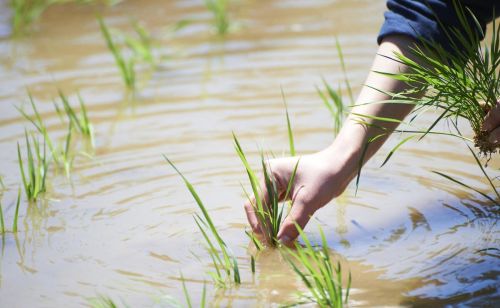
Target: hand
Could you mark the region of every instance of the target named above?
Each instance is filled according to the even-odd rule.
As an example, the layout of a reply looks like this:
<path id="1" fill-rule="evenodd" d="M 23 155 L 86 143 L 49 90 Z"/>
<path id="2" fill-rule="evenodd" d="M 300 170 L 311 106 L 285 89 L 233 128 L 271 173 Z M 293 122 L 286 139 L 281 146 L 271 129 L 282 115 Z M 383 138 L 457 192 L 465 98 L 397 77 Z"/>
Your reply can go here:
<path id="1" fill-rule="evenodd" d="M 290 244 L 299 234 L 294 223 L 296 223 L 303 229 L 311 217 L 317 210 L 325 205 L 344 190 L 345 186 L 336 180 L 337 174 L 332 166 L 332 160 L 325 154 L 320 152 L 315 154 L 298 157 L 290 157 L 270 160 L 268 163 L 270 174 L 275 179 L 280 198 L 284 198 L 288 184 L 298 160 L 300 159 L 294 181 L 291 188 L 288 198 L 293 200 L 293 205 L 288 216 L 284 220 L 278 234 L 278 239 L 284 244 Z M 244 205 L 248 220 L 254 232 L 258 234 L 263 234 L 253 206 L 256 202 L 247 201 Z M 261 180 L 262 197 L 268 195 L 263 180 Z"/>
<path id="2" fill-rule="evenodd" d="M 490 142 L 497 145 L 500 144 L 500 101 L 498 102 L 497 102 L 496 106 L 489 111 L 484 120 L 483 127 L 483 129 L 487 131 L 489 134 L 489 138 L 488 138 Z"/>

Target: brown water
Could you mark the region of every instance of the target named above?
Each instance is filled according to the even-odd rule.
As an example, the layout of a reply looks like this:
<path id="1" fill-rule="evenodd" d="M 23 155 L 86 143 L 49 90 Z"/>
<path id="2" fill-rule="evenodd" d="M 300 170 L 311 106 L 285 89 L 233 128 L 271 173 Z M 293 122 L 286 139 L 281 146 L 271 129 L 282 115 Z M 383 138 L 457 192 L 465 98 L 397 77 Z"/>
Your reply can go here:
<path id="1" fill-rule="evenodd" d="M 292 300 L 296 291 L 305 289 L 276 251 L 267 251 L 258 256 L 256 276 L 251 275 L 241 183 L 246 183 L 245 174 L 232 146 L 231 131 L 237 132 L 253 163 L 258 164 L 258 146 L 281 154 L 287 150 L 286 126 L 279 85 L 286 91 L 299 153 L 311 153 L 325 148 L 333 139 L 330 117 L 314 90 L 322 75 L 335 86 L 343 80 L 333 40 L 336 34 L 343 46 L 351 82 L 358 92 L 377 48 L 375 38 L 383 19 L 384 1 L 238 1 L 232 12 L 241 29 L 219 42 L 210 32 L 210 16 L 199 1 L 126 1 L 110 9 L 72 5 L 56 6 L 47 11 L 30 37 L 0 40 L 0 149 L 0 171 L 8 188 L 3 194 L 2 202 L 9 227 L 19 180 L 15 141 L 22 141 L 23 127 L 32 128 L 14 106 L 28 107 L 26 89 L 30 89 L 53 136 L 63 136 L 65 129 L 53 109 L 52 101 L 59 87 L 74 99 L 78 89 L 87 103 L 96 134 L 96 149 L 92 159 L 78 156 L 70 182 L 61 173 L 50 176 L 50 188 L 45 200 L 36 205 L 22 204 L 18 236 L 8 233 L 1 245 L 0 272 L 0 307 L 59 307 L 87 305 L 87 299 L 101 293 L 132 306 L 166 306 L 167 296 L 183 300 L 180 278 L 181 270 L 192 298 L 199 302 L 204 279 L 207 283 L 209 302 L 222 306 L 271 306 Z M 354 278 L 350 306 L 430 306 L 461 303 L 476 306 L 500 301 L 498 209 L 479 196 L 429 172 L 433 169 L 450 174 L 485 192 L 489 187 L 466 147 L 459 140 L 431 136 L 403 147 L 382 170 L 378 167 L 391 147 L 402 138 L 394 135 L 387 146 L 365 167 L 357 197 L 351 185 L 344 195 L 319 211 L 306 231 L 315 238 L 318 223 L 325 229 L 332 251 L 346 259 Z M 100 9 L 111 26 L 128 30 L 130 16 L 142 21 L 161 42 L 160 53 L 171 56 L 151 74 L 141 74 L 139 95 L 134 102 L 127 100 L 120 76 L 98 30 L 94 12 Z M 243 284 L 238 288 L 216 291 L 206 273 L 210 263 L 191 215 L 198 209 L 177 175 L 166 164 L 160 154 L 166 153 L 194 184 L 209 209 L 226 242 L 232 247 L 241 265 Z M 184 18 L 194 22 L 172 37 L 165 28 Z M 487 168 L 492 176 L 498 176 L 500 164 L 496 156 Z M 2 1 L 2 32 L 7 31 L 8 14 Z M 422 128 L 432 120 L 431 115 L 418 123 Z"/>

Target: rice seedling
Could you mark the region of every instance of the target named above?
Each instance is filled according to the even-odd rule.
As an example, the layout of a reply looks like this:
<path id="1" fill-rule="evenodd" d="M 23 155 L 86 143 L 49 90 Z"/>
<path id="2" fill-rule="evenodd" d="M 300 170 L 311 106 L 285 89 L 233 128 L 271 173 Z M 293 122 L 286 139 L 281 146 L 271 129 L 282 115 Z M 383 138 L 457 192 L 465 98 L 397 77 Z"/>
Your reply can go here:
<path id="1" fill-rule="evenodd" d="M 343 100 L 341 94 L 340 88 L 336 91 L 328 84 L 324 78 L 322 78 L 323 84 L 326 90 L 322 91 L 317 85 L 316 88 L 317 92 L 326 107 L 329 111 L 331 115 L 333 121 L 334 129 L 334 134 L 337 135 L 341 129 L 345 115 L 345 109 Z"/>
<path id="2" fill-rule="evenodd" d="M 184 295 L 186 300 L 186 305 L 188 308 L 192 308 L 193 307 L 192 303 L 191 298 L 187 289 L 184 278 L 181 273 L 182 286 Z M 206 307 L 206 284 L 204 284 L 202 293 L 199 307 L 202 308 Z M 179 307 L 184 307 L 180 305 L 179 303 Z"/>
<path id="3" fill-rule="evenodd" d="M 286 116 L 287 126 L 287 130 L 289 143 L 290 153 L 291 156 L 295 156 L 296 154 L 295 148 L 294 141 L 293 133 L 291 125 L 288 111 L 287 104 L 283 88 L 281 88 L 281 92 L 283 101 L 284 103 Z"/>
<path id="4" fill-rule="evenodd" d="M 37 108 L 33 98 L 30 92 L 28 92 L 28 95 L 31 107 L 34 114 L 35 115 L 31 116 L 26 113 L 20 108 L 16 107 L 23 116 L 25 118 L 33 124 L 38 132 L 44 137 L 45 143 L 48 147 L 52 155 L 54 160 L 58 163 L 58 155 L 56 155 L 56 149 L 53 144 L 49 137 L 47 129 Z"/>
<path id="5" fill-rule="evenodd" d="M 285 248 L 284 253 L 284 257 L 291 266 L 294 271 L 300 278 L 308 289 L 310 293 L 300 296 L 305 300 L 301 303 L 314 302 L 321 307 L 342 307 L 347 304 L 351 285 L 351 275 L 349 272 L 347 284 L 344 291 L 342 279 L 342 269 L 339 261 L 335 264 L 331 258 L 325 235 L 320 227 L 321 243 L 321 247 L 315 247 L 308 238 L 300 227 L 296 225 L 305 246 L 302 246 L 298 243 L 295 244 L 295 249 Z"/>
<path id="6" fill-rule="evenodd" d="M 112 37 L 110 31 L 103 20 L 101 16 L 97 17 L 100 26 L 101 32 L 106 42 L 108 48 L 111 52 L 120 71 L 123 81 L 128 89 L 133 91 L 135 88 L 136 79 L 135 74 L 135 61 L 133 57 L 126 59 L 122 52 Z"/>
<path id="7" fill-rule="evenodd" d="M 485 115 L 495 106 L 500 96 L 500 31 L 497 24 L 493 22 L 491 39 L 489 43 L 480 44 L 480 38 L 485 35 L 479 23 L 471 11 L 454 2 L 455 7 L 460 23 L 460 28 L 452 28 L 439 24 L 450 39 L 454 53 L 450 53 L 439 44 L 422 40 L 419 45 L 411 48 L 411 58 L 398 53 L 392 59 L 408 67 L 407 71 L 394 74 L 379 73 L 407 83 L 413 88 L 405 92 L 396 94 L 388 93 L 399 100 L 415 105 L 414 117 L 429 109 L 439 110 L 439 114 L 435 121 L 427 128 L 428 133 L 442 120 L 447 119 L 455 122 L 460 118 L 465 119 L 470 125 L 474 133 L 474 143 L 481 154 L 486 155 L 494 154 L 500 149 L 500 145 L 496 145 L 488 141 L 488 132 L 482 128 Z M 423 93 L 423 98 L 414 94 Z M 473 20 L 472 25 L 467 20 Z"/>
<path id="8" fill-rule="evenodd" d="M 2 236 L 5 232 L 5 224 L 4 220 L 2 204 L 1 203 L 1 199 L 0 201 L 0 234 L 2 234 Z"/>
<path id="9" fill-rule="evenodd" d="M 240 284 L 241 280 L 237 260 L 219 234 L 206 208 L 201 199 L 192 185 L 170 160 L 164 155 L 163 155 L 165 159 L 181 177 L 202 213 L 202 216 L 195 214 L 194 219 L 204 239 L 207 246 L 206 247 L 212 261 L 215 271 L 208 272 L 218 287 L 226 287 L 227 280 L 233 280 L 235 284 Z"/>
<path id="10" fill-rule="evenodd" d="M 92 148 L 94 148 L 94 133 L 93 126 L 88 117 L 87 111 L 82 97 L 78 94 L 81 115 L 79 117 L 76 112 L 70 104 L 68 99 L 64 93 L 59 89 L 59 96 L 62 102 L 65 113 L 70 124 L 70 131 L 73 127 L 81 134 L 87 138 L 90 142 Z M 71 136 L 71 132 L 68 133 L 69 139 Z M 59 110 L 57 104 L 55 104 L 57 110 Z M 66 150 L 67 146 L 68 142 L 66 142 Z M 67 154 L 67 151 L 63 152 Z"/>
<path id="11" fill-rule="evenodd" d="M 286 216 L 284 209 L 286 203 L 280 204 L 280 196 L 275 179 L 271 174 L 266 163 L 263 155 L 261 155 L 261 165 L 262 165 L 265 187 L 261 189 L 259 179 L 251 167 L 241 146 L 235 134 L 233 132 L 233 138 L 235 149 L 246 170 L 250 183 L 254 197 L 255 198 L 251 198 L 245 189 L 244 191 L 247 197 L 252 203 L 266 242 L 273 247 L 279 246 L 277 235 L 282 222 Z M 289 181 L 287 187 L 283 200 L 289 200 L 292 186 L 299 163 L 299 160 L 296 165 Z M 293 207 L 293 199 L 291 205 Z"/>
<path id="12" fill-rule="evenodd" d="M 226 34 L 229 30 L 230 26 L 230 22 L 228 14 L 228 8 L 230 0 L 205 0 L 205 5 L 208 10 L 212 13 L 213 17 L 213 21 L 217 34 L 222 36 Z"/>
<path id="13" fill-rule="evenodd" d="M 124 35 L 125 44 L 132 50 L 134 55 L 136 58 L 148 63 L 152 66 L 156 65 L 155 64 L 155 59 L 153 51 L 153 41 L 151 36 L 149 32 L 141 25 L 135 20 L 132 24 L 137 38 L 131 35 Z"/>
<path id="14" fill-rule="evenodd" d="M 92 308 L 117 308 L 118 306 L 114 300 L 107 296 L 102 295 L 98 295 L 98 297 L 89 299 L 89 303 Z"/>
<path id="15" fill-rule="evenodd" d="M 49 163 L 46 152 L 46 145 L 45 142 L 42 149 L 38 139 L 31 135 L 31 143 L 27 132 L 25 130 L 26 150 L 27 159 L 26 164 L 26 168 L 25 170 L 24 162 L 22 158 L 19 142 L 17 145 L 18 161 L 26 196 L 29 201 L 36 201 L 40 194 L 46 191 L 46 179 Z"/>
<path id="16" fill-rule="evenodd" d="M 4 190 L 5 188 L 6 190 L 6 187 L 3 180 L 3 176 L 0 175 L 0 189 Z"/>
<path id="17" fill-rule="evenodd" d="M 34 22 L 39 19 L 44 12 L 51 6 L 56 4 L 72 2 L 86 4 L 96 2 L 100 2 L 110 6 L 122 1 L 120 0 L 10 0 L 10 5 L 12 12 L 11 24 L 12 26 L 12 31 L 14 35 L 19 35 L 24 34 L 29 31 Z"/>
<path id="18" fill-rule="evenodd" d="M 69 125 L 64 144 L 55 146 L 50 137 L 46 127 L 30 93 L 28 93 L 32 110 L 34 115 L 30 116 L 20 108 L 17 108 L 23 116 L 34 125 L 37 131 L 41 134 L 44 139 L 44 144 L 46 144 L 49 149 L 52 158 L 57 166 L 64 168 L 66 176 L 69 178 L 73 163 L 74 156 L 71 150 L 71 146 L 73 127 L 74 125 L 78 127 L 80 132 L 88 138 L 92 147 L 94 147 L 93 127 L 87 116 L 86 110 L 82 100 L 80 102 L 82 115 L 78 117 L 65 96 L 60 91 L 60 95 L 63 100 L 64 111 L 69 121 Z M 57 112 L 61 116 L 63 115 L 63 111 L 59 108 L 57 104 L 54 104 Z"/>
<path id="19" fill-rule="evenodd" d="M 18 220 L 20 203 L 21 199 L 21 188 L 19 188 L 17 198 L 15 211 L 12 230 L 13 233 L 17 233 L 18 229 L 17 224 L 18 226 Z"/>
<path id="20" fill-rule="evenodd" d="M 36 20 L 40 17 L 40 16 L 50 4 L 50 1 L 46 0 L 10 0 L 10 4 L 12 11 L 12 30 L 15 36 L 21 34 L 26 31 L 29 26 Z"/>

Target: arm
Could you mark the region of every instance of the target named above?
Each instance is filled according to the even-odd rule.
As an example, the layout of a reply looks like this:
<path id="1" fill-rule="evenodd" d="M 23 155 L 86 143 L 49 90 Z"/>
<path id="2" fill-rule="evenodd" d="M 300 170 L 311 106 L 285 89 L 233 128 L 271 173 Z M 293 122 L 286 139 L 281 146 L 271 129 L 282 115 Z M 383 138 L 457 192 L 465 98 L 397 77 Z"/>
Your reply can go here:
<path id="1" fill-rule="evenodd" d="M 346 121 L 335 141 L 327 148 L 317 153 L 300 157 L 300 161 L 295 180 L 290 194 L 294 199 L 294 205 L 279 231 L 278 238 L 285 243 L 290 242 L 298 236 L 294 221 L 304 228 L 314 212 L 342 193 L 357 173 L 361 156 L 366 143 L 370 138 L 383 132 L 378 127 L 361 125 L 355 121 L 356 117 L 351 114 Z M 404 36 L 394 35 L 385 38 L 380 45 L 365 84 L 382 91 L 396 93 L 405 90 L 408 86 L 404 83 L 373 72 L 378 71 L 393 73 L 405 70 L 404 66 L 383 56 L 392 57 L 395 51 L 410 56 L 408 47 L 414 43 L 413 39 Z M 409 105 L 392 104 L 371 104 L 358 106 L 353 109 L 353 113 L 383 117 L 402 119 L 411 111 L 413 106 Z M 276 180 L 280 191 L 284 192 L 297 161 L 298 157 L 290 157 L 269 161 L 269 167 Z M 356 104 L 363 104 L 391 99 L 391 97 L 366 86 L 362 89 Z M 260 233 L 260 228 L 251 203 L 247 201 L 245 208 L 248 220 L 254 232 Z M 378 139 L 369 146 L 365 155 L 365 161 L 374 155 L 386 140 L 388 135 Z M 364 119 L 366 121 L 385 128 L 390 133 L 397 127 L 397 123 L 391 123 Z M 264 190 L 266 185 L 260 185 Z"/>

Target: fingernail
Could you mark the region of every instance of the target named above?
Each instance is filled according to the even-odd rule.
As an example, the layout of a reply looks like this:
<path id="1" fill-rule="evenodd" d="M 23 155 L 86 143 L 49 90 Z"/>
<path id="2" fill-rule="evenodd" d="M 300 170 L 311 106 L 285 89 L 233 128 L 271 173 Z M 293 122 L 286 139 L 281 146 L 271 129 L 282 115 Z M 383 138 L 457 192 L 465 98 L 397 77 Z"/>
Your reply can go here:
<path id="1" fill-rule="evenodd" d="M 489 142 L 495 144 L 495 145 L 499 143 L 500 143 L 500 139 L 499 141 L 498 136 L 490 136 L 488 139 Z"/>

